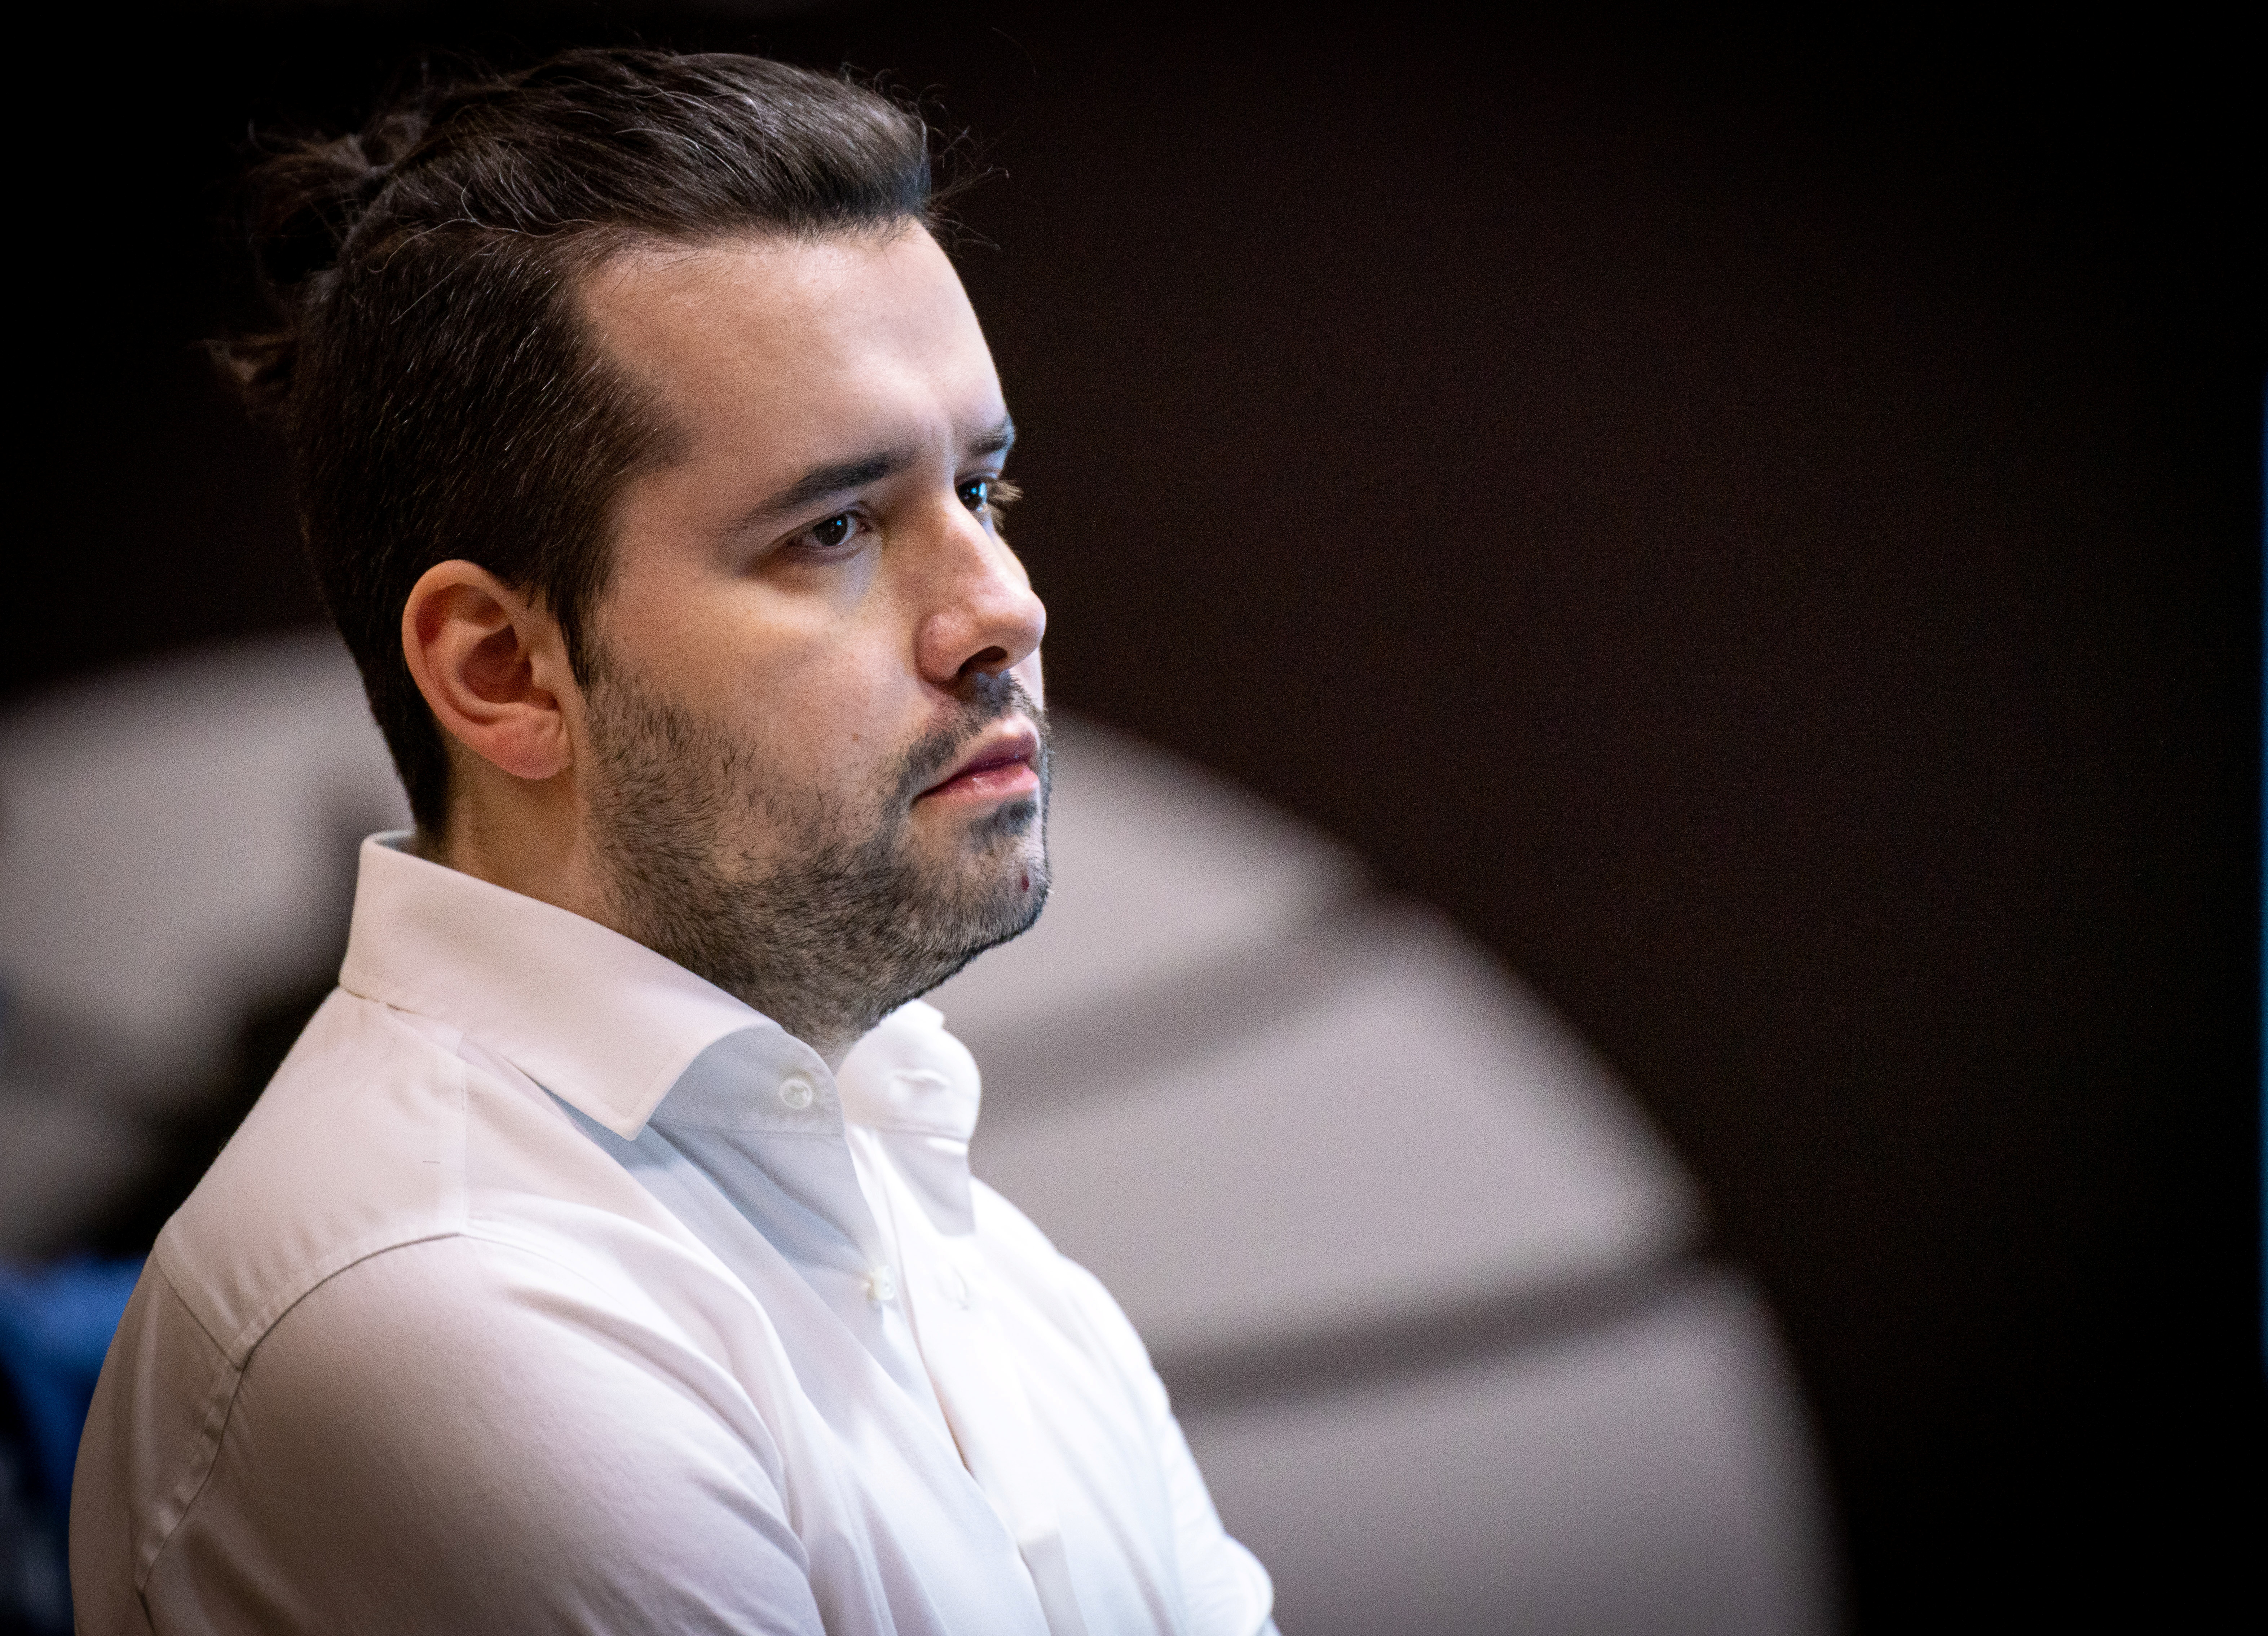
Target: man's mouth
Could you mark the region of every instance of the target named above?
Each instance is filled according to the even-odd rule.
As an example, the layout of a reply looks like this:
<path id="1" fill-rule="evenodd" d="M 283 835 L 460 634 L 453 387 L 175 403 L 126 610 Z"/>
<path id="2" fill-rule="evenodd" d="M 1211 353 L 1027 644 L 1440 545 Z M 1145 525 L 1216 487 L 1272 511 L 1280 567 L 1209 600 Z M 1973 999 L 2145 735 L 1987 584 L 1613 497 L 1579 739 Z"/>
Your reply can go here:
<path id="1" fill-rule="evenodd" d="M 1041 753 L 1041 738 L 1035 727 L 1020 715 L 1004 720 L 980 734 L 939 780 L 921 792 L 917 800 L 996 800 L 1037 793 L 1040 785 L 1037 769 Z"/>

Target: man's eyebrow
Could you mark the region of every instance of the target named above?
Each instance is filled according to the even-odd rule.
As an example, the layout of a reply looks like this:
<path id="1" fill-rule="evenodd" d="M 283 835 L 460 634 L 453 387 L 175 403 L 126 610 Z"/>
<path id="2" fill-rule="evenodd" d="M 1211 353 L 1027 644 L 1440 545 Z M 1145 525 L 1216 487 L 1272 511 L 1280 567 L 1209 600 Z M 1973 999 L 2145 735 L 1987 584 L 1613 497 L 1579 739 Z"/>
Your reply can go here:
<path id="1" fill-rule="evenodd" d="M 776 520 L 834 495 L 861 488 L 895 475 L 912 464 L 914 457 L 910 450 L 884 451 L 850 461 L 814 467 L 784 488 L 743 512 L 733 525 L 734 532 Z M 1004 453 L 1012 446 L 1017 434 L 1012 419 L 1005 417 L 995 426 L 969 442 L 968 455 L 981 457 Z"/>
<path id="2" fill-rule="evenodd" d="M 751 527 L 791 514 L 828 497 L 866 486 L 892 475 L 911 464 L 913 455 L 908 451 L 890 451 L 815 467 L 742 514 L 734 526 L 738 528 Z"/>

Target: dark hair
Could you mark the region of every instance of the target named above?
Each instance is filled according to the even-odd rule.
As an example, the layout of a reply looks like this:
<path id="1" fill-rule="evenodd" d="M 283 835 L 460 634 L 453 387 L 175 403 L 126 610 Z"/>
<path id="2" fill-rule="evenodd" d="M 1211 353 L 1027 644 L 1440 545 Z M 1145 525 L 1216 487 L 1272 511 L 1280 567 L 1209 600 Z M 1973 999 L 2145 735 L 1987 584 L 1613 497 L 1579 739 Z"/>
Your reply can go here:
<path id="1" fill-rule="evenodd" d="M 326 601 L 357 662 L 421 829 L 438 836 L 446 822 L 448 771 L 439 729 L 405 665 L 399 625 L 409 591 L 426 568 L 453 556 L 476 561 L 558 618 L 578 678 L 591 671 L 585 619 L 609 576 L 611 502 L 627 479 L 668 456 L 675 435 L 656 407 L 587 338 L 576 291 L 591 267 L 638 241 L 696 241 L 751 230 L 802 235 L 932 219 L 929 130 L 917 115 L 860 85 L 753 56 L 613 49 L 569 51 L 523 72 L 427 84 L 379 112 L 358 135 L 282 144 L 249 176 L 253 249 L 278 327 L 215 348 L 256 413 L 282 427 L 293 454 L 302 533 Z"/>

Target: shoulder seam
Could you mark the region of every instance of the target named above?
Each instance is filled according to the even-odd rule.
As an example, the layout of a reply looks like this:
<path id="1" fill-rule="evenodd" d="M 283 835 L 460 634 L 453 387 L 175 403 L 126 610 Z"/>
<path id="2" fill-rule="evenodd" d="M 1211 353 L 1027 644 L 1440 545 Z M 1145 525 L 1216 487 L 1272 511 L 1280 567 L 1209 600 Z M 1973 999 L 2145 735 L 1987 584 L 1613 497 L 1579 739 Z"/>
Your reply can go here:
<path id="1" fill-rule="evenodd" d="M 158 1558 L 194 1507 L 215 1470 L 242 1379 L 259 1345 L 301 1301 L 353 1267 L 392 1250 L 451 1238 L 469 1236 L 460 1227 L 409 1238 L 392 1240 L 351 1257 L 310 1283 L 265 1322 L 239 1360 L 206 1327 L 193 1305 L 181 1298 L 164 1266 L 158 1268 L 170 1292 L 221 1355 L 216 1375 L 225 1378 L 208 1389 L 209 1402 L 194 1452 L 166 1508 L 173 1514 L 147 1551 L 137 1552 L 136 1595 L 143 1594 Z"/>

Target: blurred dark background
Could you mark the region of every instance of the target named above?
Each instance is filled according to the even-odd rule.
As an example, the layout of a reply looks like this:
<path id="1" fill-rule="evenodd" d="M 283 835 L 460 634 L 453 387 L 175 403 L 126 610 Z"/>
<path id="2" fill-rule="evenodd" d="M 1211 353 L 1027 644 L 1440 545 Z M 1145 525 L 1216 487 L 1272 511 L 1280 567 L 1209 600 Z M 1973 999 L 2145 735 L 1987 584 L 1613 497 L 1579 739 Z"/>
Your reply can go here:
<path id="1" fill-rule="evenodd" d="M 2257 55 L 2161 7 L 2005 35 L 1886 11 L 1773 25 L 1512 11 L 1479 24 L 1407 5 L 1264 16 L 976 4 L 674 7 L 203 4 L 54 12 L 18 32 L 19 521 L 11 532 L 0 704 L 129 657 L 319 619 L 276 453 L 213 386 L 195 342 L 253 314 L 226 217 L 251 128 L 341 128 L 424 48 L 518 63 L 563 42 L 713 43 L 890 73 L 997 173 L 960 201 L 961 262 L 1023 428 L 1014 534 L 1049 603 L 1054 696 L 1196 758 L 1351 842 L 1388 887 L 1435 903 L 1529 978 L 1625 1079 L 1706 1189 L 1720 1250 L 1762 1277 L 1799 1361 L 1840 1505 L 1854 1621 L 1867 1632 L 2199 1608 L 2231 1591 L 2256 1606 L 2261 1432 L 2258 1008 L 2261 407 L 2268 343 Z"/>

